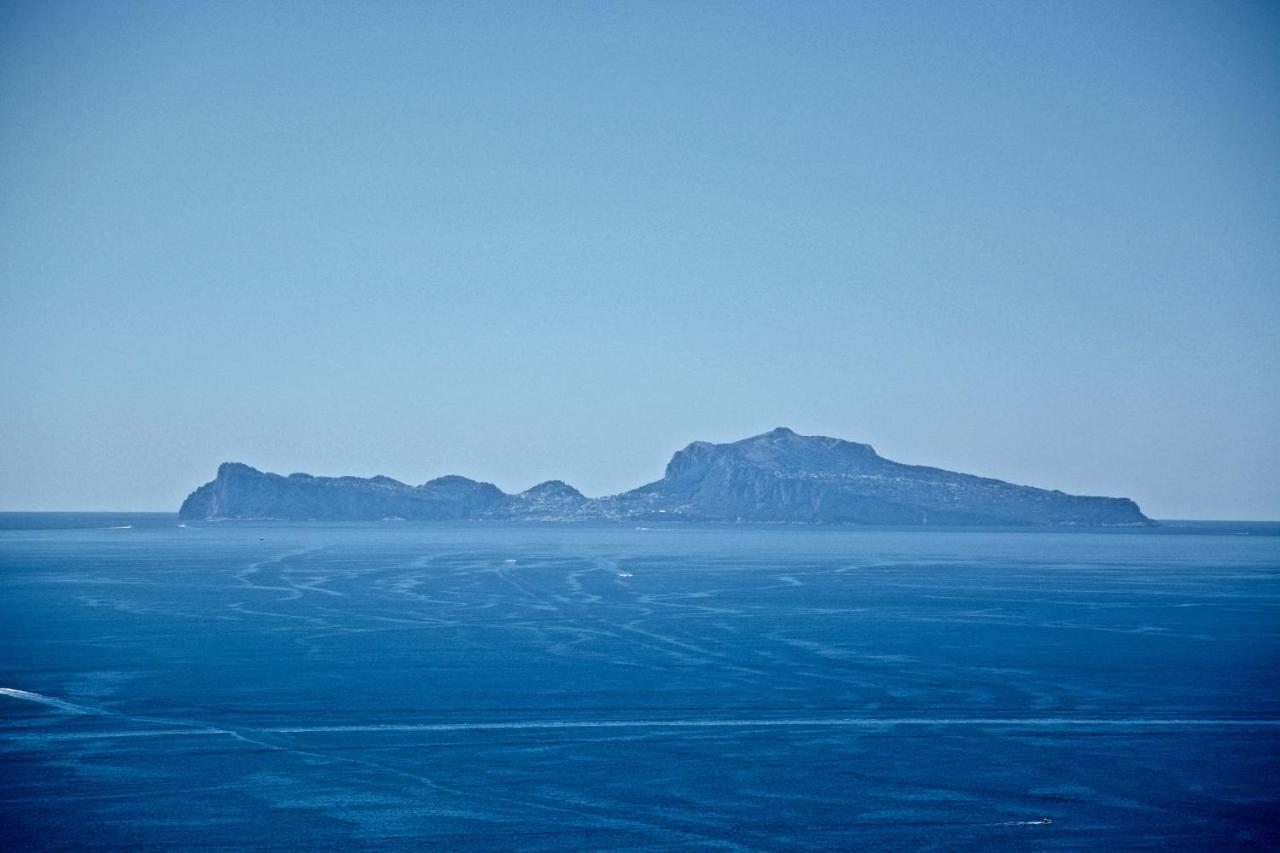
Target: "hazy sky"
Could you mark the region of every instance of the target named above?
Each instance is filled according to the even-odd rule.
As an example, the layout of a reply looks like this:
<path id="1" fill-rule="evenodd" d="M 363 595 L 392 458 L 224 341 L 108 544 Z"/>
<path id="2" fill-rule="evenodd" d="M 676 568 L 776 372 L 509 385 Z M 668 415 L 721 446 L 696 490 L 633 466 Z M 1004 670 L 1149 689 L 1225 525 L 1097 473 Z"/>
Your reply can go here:
<path id="1" fill-rule="evenodd" d="M 280 472 L 385 474 L 413 483 L 456 472 L 517 490 L 556 476 L 594 496 L 657 479 L 672 451 L 695 439 L 732 440 L 780 425 L 868 442 L 885 456 L 1076 492 L 1132 496 L 1153 517 L 1280 518 L 1280 17 L 1274 3 L 499 3 L 255 3 L 0 3 L 0 509 L 170 509 L 226 459 Z"/>

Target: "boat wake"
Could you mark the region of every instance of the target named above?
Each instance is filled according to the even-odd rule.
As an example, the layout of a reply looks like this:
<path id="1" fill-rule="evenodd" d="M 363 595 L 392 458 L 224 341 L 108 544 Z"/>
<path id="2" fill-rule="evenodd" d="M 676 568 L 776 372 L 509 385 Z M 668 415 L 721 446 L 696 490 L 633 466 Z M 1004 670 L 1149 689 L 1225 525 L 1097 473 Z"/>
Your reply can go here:
<path id="1" fill-rule="evenodd" d="M 1084 727 L 1273 727 L 1280 726 L 1280 720 L 1123 718 L 892 718 L 845 717 L 841 718 L 724 718 L 483 721 L 465 722 L 360 724 L 277 727 L 264 729 L 273 733 L 285 734 L 398 731 L 423 732 L 490 731 L 574 729 L 677 728 L 835 727 L 866 728 L 884 728 L 901 726 L 996 727 L 1035 728 Z"/>
<path id="2" fill-rule="evenodd" d="M 609 729 L 668 729 L 841 728 L 881 729 L 905 726 L 983 727 L 996 728 L 1073 728 L 1114 727 L 1137 728 L 1267 728 L 1280 727 L 1280 719 L 1146 718 L 1068 718 L 1054 717 L 1032 718 L 827 717 L 599 719 L 595 720 L 560 719 L 439 722 L 405 722 L 214 728 L 197 721 L 123 715 L 16 688 L 0 687 L 0 695 L 47 706 L 72 714 L 111 717 L 176 726 L 176 730 L 7 735 L 18 740 L 60 740 L 183 735 L 234 735 L 241 731 L 267 735 L 420 732 L 425 733 Z M 1034 821 L 1012 822 L 1006 825 L 1041 825 L 1049 819 Z"/>
<path id="3" fill-rule="evenodd" d="M 83 715 L 102 715 L 101 711 L 37 693 L 14 688 L 0 687 L 0 695 L 41 704 L 71 713 Z"/>

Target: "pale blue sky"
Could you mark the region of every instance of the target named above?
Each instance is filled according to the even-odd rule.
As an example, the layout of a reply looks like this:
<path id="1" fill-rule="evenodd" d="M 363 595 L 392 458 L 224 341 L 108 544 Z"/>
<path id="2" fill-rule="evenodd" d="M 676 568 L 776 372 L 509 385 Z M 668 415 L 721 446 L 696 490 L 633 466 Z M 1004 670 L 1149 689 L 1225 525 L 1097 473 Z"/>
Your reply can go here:
<path id="1" fill-rule="evenodd" d="M 670 453 L 694 439 L 731 440 L 781 425 L 868 442 L 888 457 L 1084 493 L 1132 496 L 1154 517 L 1280 518 L 1280 14 L 1268 3 L 298 3 L 0 3 L 0 509 L 172 509 L 224 459 L 272 470 L 389 475 L 412 483 L 455 472 L 517 490 L 556 476 L 598 495 L 657 479 Z"/>

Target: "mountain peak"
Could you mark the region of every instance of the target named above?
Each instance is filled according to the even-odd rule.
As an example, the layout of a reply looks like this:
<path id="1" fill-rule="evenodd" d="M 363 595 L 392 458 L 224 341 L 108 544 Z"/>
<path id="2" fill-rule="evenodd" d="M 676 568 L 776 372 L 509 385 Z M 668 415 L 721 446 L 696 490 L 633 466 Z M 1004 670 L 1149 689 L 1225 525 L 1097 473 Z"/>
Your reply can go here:
<path id="1" fill-rule="evenodd" d="M 418 488 L 439 487 L 459 487 L 481 485 L 479 482 L 460 475 L 445 475 L 426 482 Z"/>
<path id="2" fill-rule="evenodd" d="M 578 499 L 586 499 L 580 491 L 561 480 L 548 480 L 537 484 L 521 493 L 521 496 L 531 498 L 553 497 Z"/>
<path id="3" fill-rule="evenodd" d="M 217 477 L 222 477 L 239 474 L 246 474 L 257 475 L 262 474 L 262 472 L 244 463 L 227 461 L 220 464 L 217 470 Z"/>
<path id="4" fill-rule="evenodd" d="M 802 435 L 787 427 L 780 426 L 764 433 L 722 445 L 715 445 L 703 442 L 694 443 L 725 447 L 736 446 L 759 446 L 766 447 L 779 445 L 796 446 L 807 446 L 813 448 L 840 448 L 846 451 L 854 450 L 865 453 L 875 453 L 870 445 L 822 435 Z"/>
<path id="5" fill-rule="evenodd" d="M 565 520 L 582 517 L 583 510 L 596 505 L 575 488 L 560 480 L 549 480 L 538 484 L 513 497 L 513 513 L 532 519 Z M 600 517 L 598 511 L 594 517 Z"/>

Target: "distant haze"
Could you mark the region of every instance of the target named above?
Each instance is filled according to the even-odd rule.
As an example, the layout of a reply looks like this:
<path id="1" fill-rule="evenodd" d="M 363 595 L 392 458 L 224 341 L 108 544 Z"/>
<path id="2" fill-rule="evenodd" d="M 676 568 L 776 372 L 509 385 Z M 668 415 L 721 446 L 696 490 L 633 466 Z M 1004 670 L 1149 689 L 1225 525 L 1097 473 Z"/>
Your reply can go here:
<path id="1" fill-rule="evenodd" d="M 730 441 L 780 426 L 871 443 L 882 456 L 1077 493 L 1133 497 L 1150 517 L 1280 519 L 1280 12 L 1267 3 L 220 3 L 16 3 L 0 5 L 0 509 L 173 509 L 225 459 L 283 473 L 387 475 L 412 483 L 455 472 L 517 491 L 553 476 L 597 496 L 660 477 L 670 454 L 693 440 Z"/>

